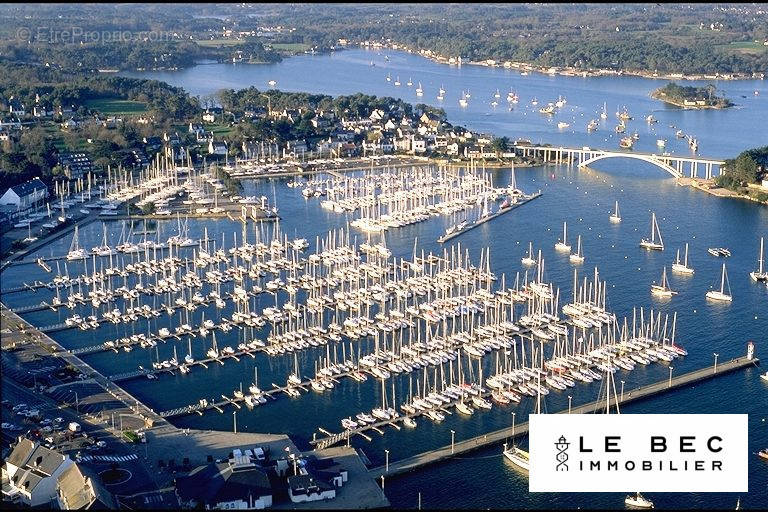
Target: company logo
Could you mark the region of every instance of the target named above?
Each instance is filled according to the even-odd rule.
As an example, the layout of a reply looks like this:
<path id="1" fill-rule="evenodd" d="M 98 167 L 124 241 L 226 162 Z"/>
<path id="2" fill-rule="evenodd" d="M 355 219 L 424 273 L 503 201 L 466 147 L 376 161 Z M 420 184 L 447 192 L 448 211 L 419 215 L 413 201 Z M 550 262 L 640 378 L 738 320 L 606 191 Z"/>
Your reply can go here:
<path id="1" fill-rule="evenodd" d="M 567 453 L 568 447 L 571 445 L 566 440 L 564 436 L 561 435 L 559 439 L 554 443 L 557 451 L 556 458 L 555 456 L 557 462 L 555 468 L 556 471 L 568 471 L 568 467 L 567 462 L 569 457 Z"/>
<path id="2" fill-rule="evenodd" d="M 530 416 L 530 457 L 529 488 L 530 492 L 625 492 L 638 488 L 651 492 L 748 492 L 747 472 L 748 456 L 747 415 L 679 415 L 673 414 L 595 415 L 539 414 Z"/>

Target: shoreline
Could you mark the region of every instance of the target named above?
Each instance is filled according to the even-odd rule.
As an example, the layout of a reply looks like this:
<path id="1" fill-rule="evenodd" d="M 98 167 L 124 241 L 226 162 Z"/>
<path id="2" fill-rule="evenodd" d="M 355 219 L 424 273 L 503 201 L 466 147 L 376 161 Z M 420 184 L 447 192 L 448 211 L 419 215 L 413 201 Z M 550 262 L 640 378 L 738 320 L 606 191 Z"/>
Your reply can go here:
<path id="1" fill-rule="evenodd" d="M 681 177 L 676 179 L 676 185 L 690 187 L 704 192 L 710 195 L 721 198 L 745 200 L 753 202 L 761 205 L 768 206 L 768 202 L 762 202 L 751 196 L 734 191 L 722 187 L 710 186 L 714 185 L 714 181 L 700 178 Z"/>
<path id="2" fill-rule="evenodd" d="M 710 105 L 686 105 L 678 101 L 668 97 L 664 94 L 659 92 L 659 90 L 654 90 L 648 95 L 653 99 L 687 110 L 705 110 L 709 109 L 718 110 L 724 110 L 736 106 L 736 104 L 731 102 L 731 104 L 726 106 Z"/>
<path id="3" fill-rule="evenodd" d="M 366 42 L 361 42 L 355 44 L 364 49 L 385 49 L 404 52 L 426 58 L 437 63 L 460 67 L 464 65 L 503 68 L 529 73 L 533 72 L 538 74 L 583 77 L 627 76 L 651 79 L 672 80 L 722 80 L 726 81 L 739 80 L 765 80 L 765 73 L 760 72 L 746 73 L 733 73 L 729 72 L 709 74 L 660 73 L 655 71 L 643 70 L 590 68 L 584 69 L 565 66 L 551 66 L 547 67 L 526 62 L 508 61 L 499 61 L 492 59 L 488 59 L 480 61 L 464 61 L 443 56 L 426 49 L 414 50 L 404 45 L 393 43 L 387 45 L 379 43 L 373 44 Z M 349 43 L 341 49 L 354 45 L 354 43 Z"/>

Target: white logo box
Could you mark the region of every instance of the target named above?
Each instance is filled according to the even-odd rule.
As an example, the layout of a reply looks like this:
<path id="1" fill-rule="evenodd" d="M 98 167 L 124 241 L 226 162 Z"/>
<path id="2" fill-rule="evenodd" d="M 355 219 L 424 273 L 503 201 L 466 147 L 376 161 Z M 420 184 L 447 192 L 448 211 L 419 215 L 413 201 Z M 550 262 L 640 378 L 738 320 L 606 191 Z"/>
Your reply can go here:
<path id="1" fill-rule="evenodd" d="M 529 419 L 529 451 L 530 455 L 529 492 L 748 492 L 748 414 L 532 414 Z M 654 437 L 656 450 L 661 450 L 664 438 L 666 451 L 651 451 Z"/>

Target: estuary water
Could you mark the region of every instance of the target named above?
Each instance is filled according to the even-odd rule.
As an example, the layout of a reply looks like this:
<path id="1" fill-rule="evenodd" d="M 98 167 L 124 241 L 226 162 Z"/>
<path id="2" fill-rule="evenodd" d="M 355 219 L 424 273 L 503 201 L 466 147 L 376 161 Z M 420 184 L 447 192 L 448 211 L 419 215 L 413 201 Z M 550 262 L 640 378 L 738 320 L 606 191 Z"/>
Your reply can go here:
<path id="1" fill-rule="evenodd" d="M 600 162 L 591 171 L 554 165 L 517 170 L 517 184 L 527 192 L 542 191 L 544 196 L 451 241 L 447 246 L 461 244 L 478 263 L 481 248 L 490 247 L 491 269 L 512 283 L 530 240 L 545 260 L 545 278 L 560 287 L 561 303 L 570 302 L 574 267 L 581 278 L 592 276 L 596 265 L 607 284 L 607 308 L 631 321 L 634 307 L 677 314 L 676 341 L 690 352 L 672 363 L 675 375 L 712 364 L 715 351 L 722 361 L 745 354 L 747 340 L 755 340 L 758 357 L 768 357 L 768 287 L 749 280 L 748 272 L 757 267 L 759 236 L 768 237 L 768 209 L 750 203 L 716 198 L 676 184 L 666 173 L 648 163 L 617 159 Z M 387 51 L 390 61 L 373 51 L 353 50 L 322 56 L 299 56 L 271 66 L 206 65 L 175 73 L 141 73 L 183 87 L 194 94 L 208 94 L 224 87 L 266 87 L 267 80 L 276 80 L 280 89 L 332 94 L 363 93 L 398 96 L 417 103 L 413 89 L 421 80 L 425 103 L 436 104 L 437 87 L 444 84 L 449 120 L 470 128 L 560 145 L 616 148 L 613 111 L 624 106 L 636 117 L 627 130 L 640 132 L 639 150 L 653 150 L 657 137 L 667 138 L 670 152 L 688 153 L 687 145 L 676 142 L 670 123 L 698 137 L 703 156 L 730 157 L 747 148 L 768 143 L 762 128 L 768 111 L 767 91 L 762 81 L 717 83 L 742 107 L 725 111 L 687 111 L 666 107 L 647 96 L 663 82 L 636 78 L 584 78 L 531 75 L 484 67 L 449 67 L 407 54 Z M 423 508 L 622 508 L 623 494 L 528 494 L 526 477 L 511 468 L 497 446 L 386 481 L 385 492 L 395 507 L 416 507 L 421 492 Z M 749 493 L 740 497 L 743 508 L 762 508 L 768 501 L 768 466 L 754 454 L 768 445 L 768 384 L 759 378 L 759 369 L 753 368 L 625 407 L 622 413 L 749 413 Z M 378 380 L 359 383 L 344 378 L 329 394 L 309 393 L 296 400 L 285 397 L 253 410 L 241 409 L 236 413 L 239 430 L 290 434 L 304 448 L 320 426 L 337 433 L 340 419 L 380 405 L 383 394 Z M 227 394 L 252 382 L 256 366 L 261 389 L 283 383 L 295 364 L 292 356 L 268 357 L 261 354 L 180 375 L 128 381 L 122 385 L 158 412 Z M 383 464 L 386 449 L 392 461 L 449 443 L 452 428 L 459 440 L 510 425 L 513 411 L 519 423 L 533 410 L 534 401 L 526 398 L 519 406 L 499 406 L 468 418 L 452 415 L 439 425 L 422 418 L 414 430 L 387 429 L 384 437 L 374 433 L 370 443 L 359 437 L 352 440 L 375 464 Z M 288 235 L 308 238 L 314 250 L 315 237 L 348 225 L 349 217 L 320 208 L 318 199 L 305 199 L 298 189 L 287 188 L 285 179 L 244 182 L 246 194 L 274 196 L 281 213 L 280 230 Z M 188 320 L 177 315 L 126 325 L 105 324 L 95 331 L 65 330 L 52 335 L 68 348 L 90 346 L 111 339 L 188 322 L 193 325 L 233 312 L 200 307 Z M 180 358 L 190 349 L 199 360 L 210 345 L 210 337 L 160 343 L 158 348 L 94 354 L 83 358 L 106 375 L 114 375 L 170 357 L 175 347 Z M 411 256 L 414 246 L 427 252 L 443 250 L 436 240 L 446 227 L 446 219 L 432 218 L 425 222 L 387 232 L 386 243 L 396 258 Z M 689 278 L 670 274 L 670 284 L 679 294 L 664 302 L 653 298 L 648 289 L 687 241 L 695 274 Z M 733 508 L 737 494 L 650 494 L 657 508 Z M 233 232 L 241 233 L 239 222 L 189 220 L 189 235 L 196 240 L 207 230 L 209 238 L 230 246 Z M 569 391 L 550 393 L 544 401 L 545 413 L 567 409 L 569 392 L 577 405 L 597 398 L 599 383 L 578 385 Z M 668 366 L 656 363 L 615 375 L 628 389 L 667 378 Z M 569 242 L 581 234 L 586 262 L 576 268 L 552 247 L 561 235 L 563 221 L 567 221 Z M 174 420 L 182 427 L 232 429 L 233 417 L 229 409 Z M 51 276 L 35 265 L 12 266 L 1 276 L 3 289 Z M 734 302 L 726 305 L 705 301 L 706 291 L 719 285 L 722 261 L 726 262 Z M 651 211 L 656 214 L 666 247 L 663 252 L 647 252 L 637 247 L 640 239 L 649 235 Z M 550 122 L 530 106 L 530 100 L 555 101 L 560 94 L 568 100 L 565 108 Z M 52 300 L 50 291 L 8 294 L 3 299 L 11 307 Z M 57 313 L 48 310 L 24 315 L 38 326 L 58 323 L 72 313 L 65 309 Z M 326 355 L 324 347 L 302 352 L 297 359 L 302 375 L 313 375 L 315 360 Z M 589 136 L 583 125 L 601 109 L 606 101 L 610 125 Z M 80 245 L 90 247 L 101 243 L 102 227 L 98 221 L 80 230 Z M 389 379 L 386 392 L 391 402 L 393 381 L 398 404 L 409 395 L 408 377 Z M 66 253 L 71 239 L 63 238 L 40 250 L 41 257 Z M 236 329 L 227 334 L 217 333 L 219 345 L 236 345 L 245 333 Z M 156 221 L 160 240 L 176 233 L 176 220 Z M 733 255 L 724 261 L 708 255 L 707 247 L 728 246 Z M 107 222 L 109 243 L 116 244 L 122 228 L 121 220 Z M 511 86 L 520 96 L 520 107 L 508 112 L 505 96 Z M 510 183 L 509 169 L 491 170 L 496 187 Z M 612 225 L 607 217 L 618 199 L 624 220 Z M 559 132 L 555 125 L 562 116 L 572 116 L 572 131 Z M 469 106 L 462 110 L 457 102 L 462 90 L 472 91 Z M 249 240 L 273 227 L 249 225 Z M 276 298 L 267 293 L 259 297 L 259 309 L 272 305 Z M 503 95 L 496 110 L 489 104 L 497 87 Z M 651 111 L 660 123 L 649 128 L 643 120 Z M 388 72 L 403 83 L 398 89 L 384 79 Z M 83 263 L 68 263 L 69 273 L 81 272 Z M 409 91 L 405 84 L 410 77 L 414 85 Z M 89 305 L 77 312 L 91 314 Z M 494 362 L 486 361 L 486 375 Z M 353 229 L 360 242 L 365 236 Z"/>

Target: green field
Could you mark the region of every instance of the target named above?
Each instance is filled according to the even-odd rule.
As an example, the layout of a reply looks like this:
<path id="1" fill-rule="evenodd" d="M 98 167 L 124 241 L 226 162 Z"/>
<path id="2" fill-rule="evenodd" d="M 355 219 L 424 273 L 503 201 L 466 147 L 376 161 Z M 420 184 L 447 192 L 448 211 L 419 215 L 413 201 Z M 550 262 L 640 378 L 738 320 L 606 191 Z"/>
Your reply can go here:
<path id="1" fill-rule="evenodd" d="M 242 41 L 229 39 L 215 39 L 211 40 L 202 40 L 196 41 L 198 46 L 207 47 L 212 47 L 233 46 L 242 43 Z"/>
<path id="2" fill-rule="evenodd" d="M 720 49 L 721 48 L 739 53 L 758 54 L 763 52 L 768 51 L 768 47 L 760 43 L 752 41 L 738 41 L 736 42 L 732 42 L 728 44 L 720 45 Z"/>
<path id="3" fill-rule="evenodd" d="M 139 114 L 147 111 L 147 107 L 145 103 L 114 98 L 105 98 L 101 99 L 85 100 L 85 106 L 106 115 L 126 115 Z"/>
<path id="4" fill-rule="evenodd" d="M 297 52 L 302 52 L 310 49 L 312 46 L 302 43 L 272 43 L 271 46 L 274 50 L 282 51 Z"/>

